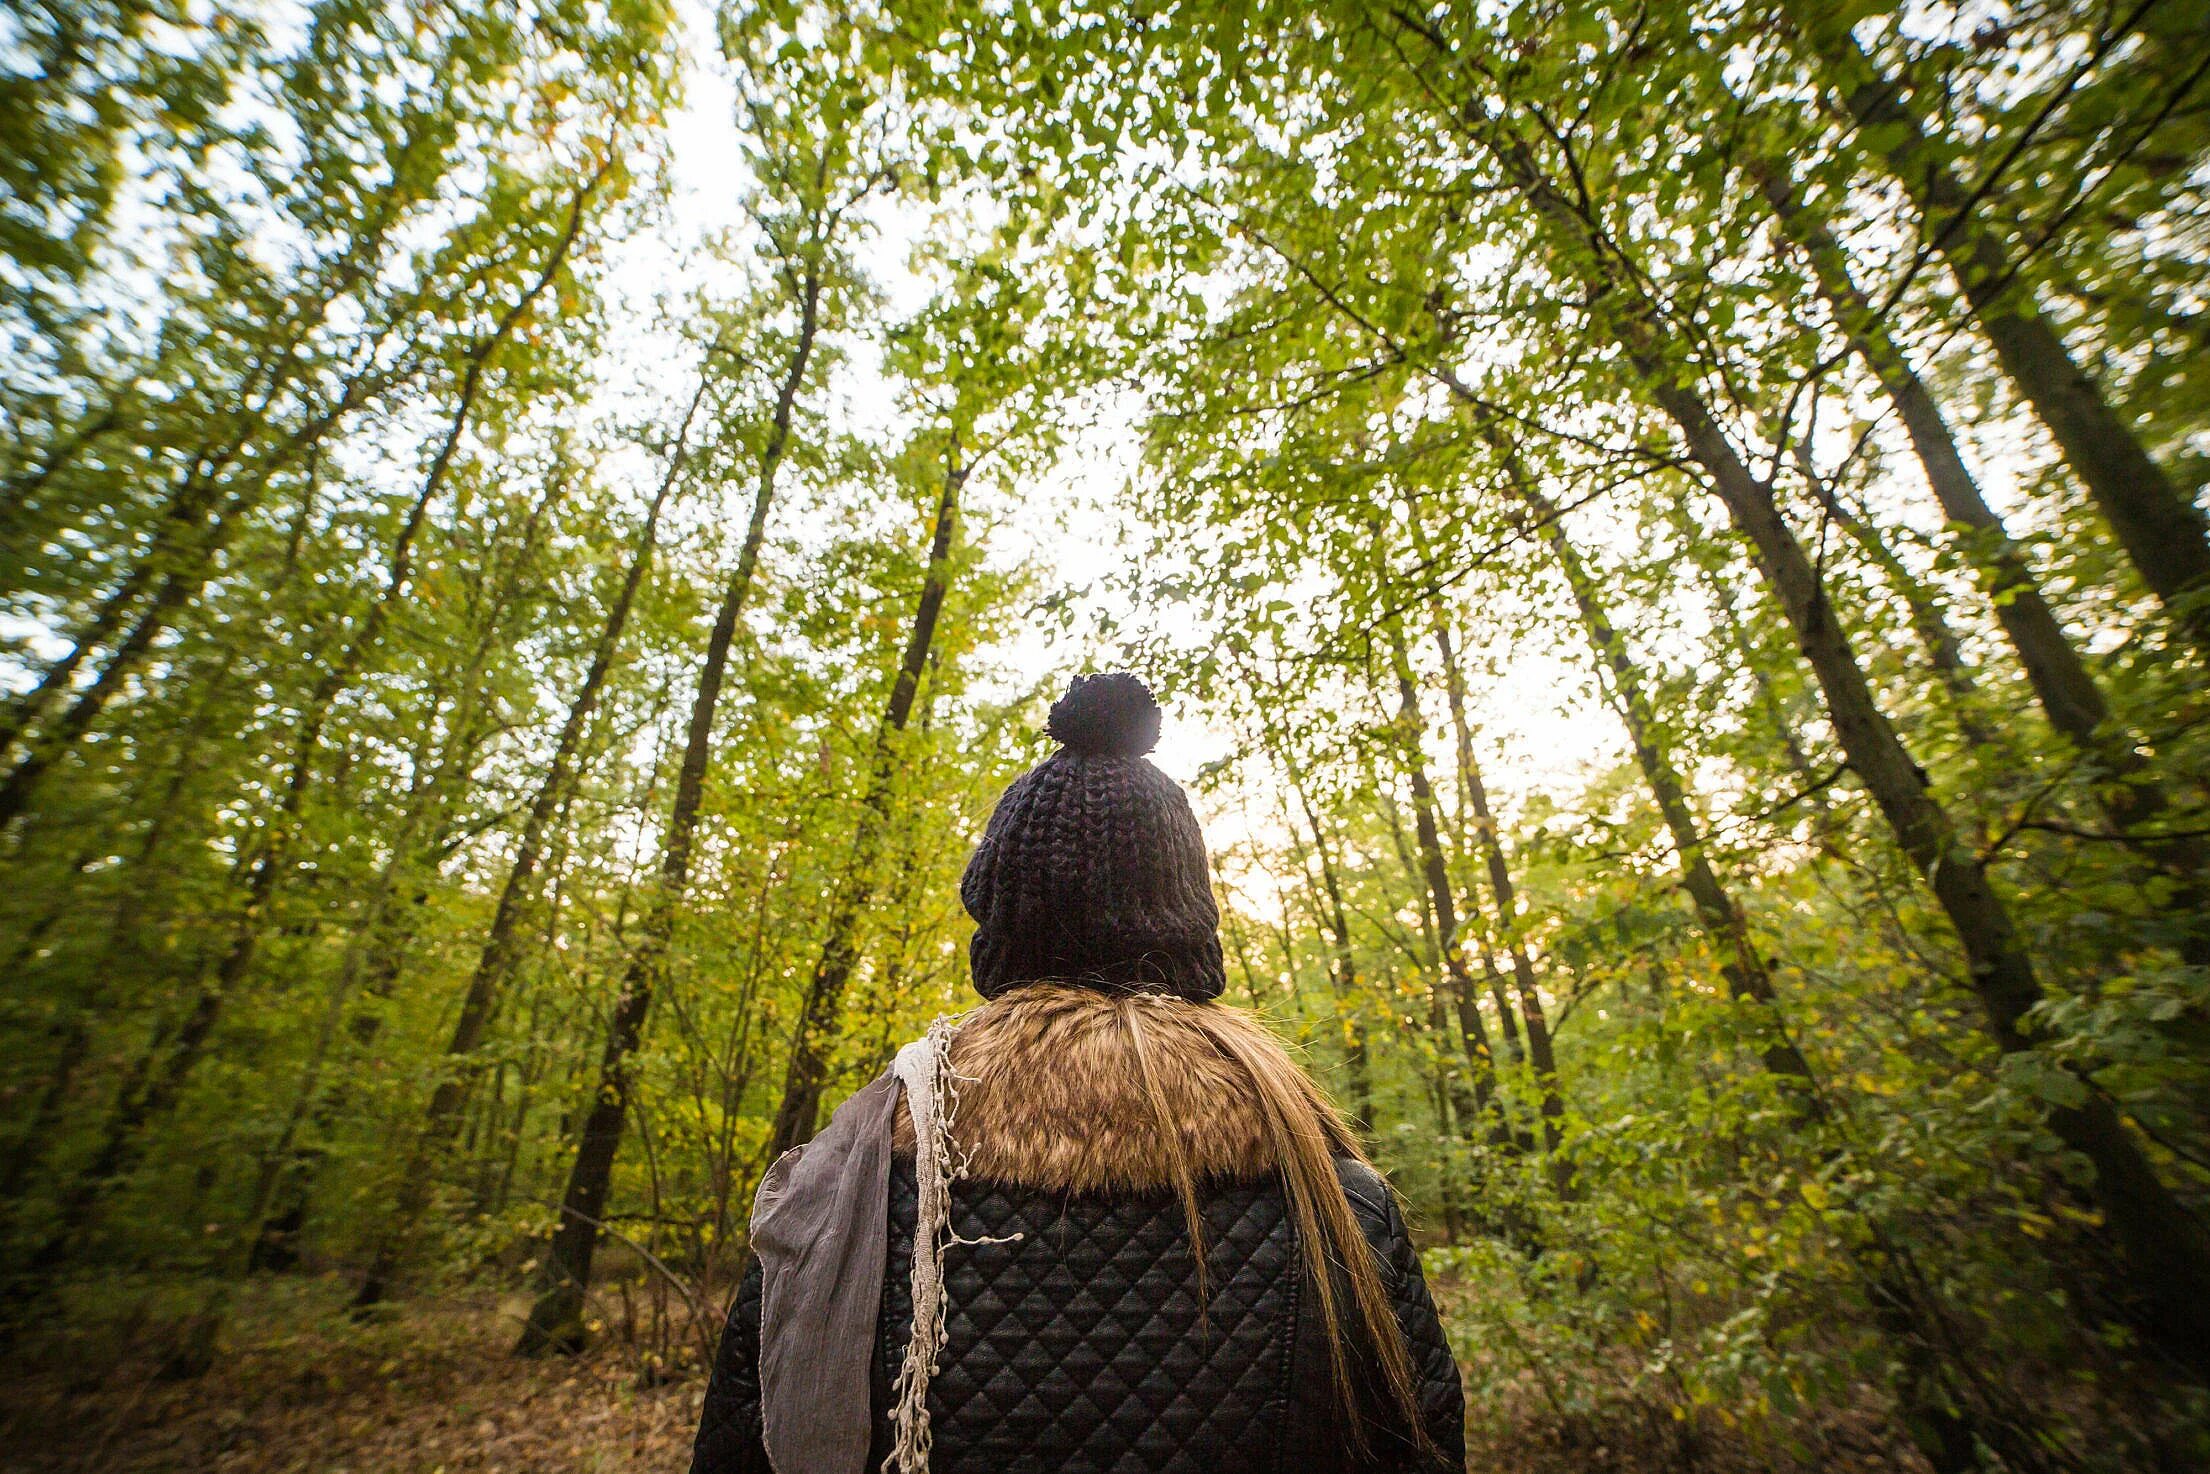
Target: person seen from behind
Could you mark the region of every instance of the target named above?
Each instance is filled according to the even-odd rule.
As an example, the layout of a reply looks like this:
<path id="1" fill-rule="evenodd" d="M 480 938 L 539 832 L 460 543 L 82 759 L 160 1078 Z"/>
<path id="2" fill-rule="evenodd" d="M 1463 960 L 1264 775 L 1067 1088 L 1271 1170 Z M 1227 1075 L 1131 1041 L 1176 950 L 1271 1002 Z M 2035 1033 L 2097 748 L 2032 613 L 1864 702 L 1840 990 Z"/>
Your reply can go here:
<path id="1" fill-rule="evenodd" d="M 1226 981 L 1204 840 L 1182 789 L 1145 759 L 1160 734 L 1160 709 L 1133 675 L 1077 677 L 1047 723 L 1061 747 L 1003 794 L 961 881 L 979 1009 L 935 1025 L 837 1111 L 819 1137 L 775 1161 L 757 1192 L 750 1263 L 722 1338 L 695 1445 L 692 1474 L 1060 1474 L 1064 1471 L 1228 1474 L 1462 1470 L 1463 1404 L 1458 1375 L 1395 1198 L 1319 1088 L 1258 1021 L 1217 1001 Z"/>

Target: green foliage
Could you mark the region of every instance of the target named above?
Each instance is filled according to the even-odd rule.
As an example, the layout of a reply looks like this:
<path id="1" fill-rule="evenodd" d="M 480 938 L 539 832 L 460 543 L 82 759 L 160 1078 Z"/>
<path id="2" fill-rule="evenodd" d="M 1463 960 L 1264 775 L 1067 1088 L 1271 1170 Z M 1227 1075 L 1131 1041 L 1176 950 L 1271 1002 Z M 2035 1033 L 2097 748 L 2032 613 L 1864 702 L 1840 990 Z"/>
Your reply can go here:
<path id="1" fill-rule="evenodd" d="M 756 4 L 716 12 L 714 57 L 680 13 L 645 1 L 461 13 L 330 0 L 277 15 L 45 4 L 12 23 L 0 69 L 0 670 L 6 677 L 0 954 L 9 1277 L 30 1293 L 99 1265 L 227 1279 L 291 1261 L 349 1271 L 392 1247 L 391 1204 L 425 1197 L 406 1279 L 519 1286 L 540 1264 L 627 972 L 649 934 L 701 660 L 734 579 L 744 579 L 691 847 L 610 1183 L 601 1274 L 656 1282 L 709 1329 L 801 1038 L 824 1050 L 833 1102 L 965 992 L 956 875 L 998 788 L 1035 755 L 1047 626 L 1080 618 L 1201 734 L 1234 997 L 1276 1021 L 1361 1122 L 1427 1236 L 1490 1455 L 1621 1438 L 1665 1460 L 1811 1467 L 1870 1435 L 1888 1457 L 2024 1470 L 2174 1467 L 2205 1453 L 2204 1366 L 2158 1269 L 2210 1274 L 2210 940 L 2204 937 L 2204 590 L 2116 533 L 2106 465 L 2137 451 L 2181 532 L 2201 533 L 2206 39 L 2178 7 L 1634 6 Z M 1070 545 L 1061 588 L 998 541 L 1101 451 L 1128 451 L 1126 567 Z M 478 1041 L 450 1044 L 510 891 L 511 967 Z M 2095 456 L 2035 389 L 2024 341 L 2109 415 Z M 962 497 L 940 622 L 910 653 L 946 487 Z M 854 959 L 828 1029 L 803 1021 L 828 956 Z M 2170 1208 L 2162 1249 L 2118 1219 L 2145 1195 Z M 882 717 L 909 652 L 922 674 L 903 732 Z M 2093 710 L 2067 716 L 2051 668 L 2075 670 Z M 423 1125 L 440 1088 L 459 1103 L 449 1140 Z M 2026 997 L 2001 995 L 1989 958 L 2025 968 Z"/>

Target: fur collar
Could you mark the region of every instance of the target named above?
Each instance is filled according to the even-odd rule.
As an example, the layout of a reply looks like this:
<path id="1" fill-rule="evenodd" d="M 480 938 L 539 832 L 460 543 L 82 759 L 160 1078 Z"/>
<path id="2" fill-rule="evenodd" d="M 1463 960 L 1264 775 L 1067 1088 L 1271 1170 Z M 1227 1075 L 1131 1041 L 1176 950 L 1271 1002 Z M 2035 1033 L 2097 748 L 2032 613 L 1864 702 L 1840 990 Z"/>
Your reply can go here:
<path id="1" fill-rule="evenodd" d="M 1160 1190 L 1173 1183 L 1168 1139 L 1145 1092 L 1130 1025 L 1140 1029 L 1149 1070 L 1196 1179 L 1247 1180 L 1273 1172 L 1277 1160 L 1254 1088 L 1238 1066 L 1191 1024 L 1192 1011 L 1224 1008 L 1161 995 L 1117 996 L 1086 988 L 1041 983 L 1020 986 L 972 1012 L 960 1025 L 949 1052 L 959 1077 L 953 1133 L 975 1177 L 1020 1186 L 1085 1194 Z M 896 1109 L 893 1149 L 910 1157 L 914 1134 L 902 1097 Z"/>

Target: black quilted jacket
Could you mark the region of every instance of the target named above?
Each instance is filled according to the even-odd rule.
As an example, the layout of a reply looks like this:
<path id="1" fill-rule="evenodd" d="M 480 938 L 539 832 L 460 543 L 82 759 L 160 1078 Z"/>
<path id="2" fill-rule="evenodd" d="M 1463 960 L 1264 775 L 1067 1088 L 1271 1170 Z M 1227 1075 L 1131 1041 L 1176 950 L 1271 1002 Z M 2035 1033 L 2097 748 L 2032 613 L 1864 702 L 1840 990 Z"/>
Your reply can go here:
<path id="1" fill-rule="evenodd" d="M 968 1182 L 955 1188 L 953 1226 L 962 1238 L 1023 1236 L 1017 1242 L 954 1246 L 946 1255 L 948 1345 L 928 1397 L 933 1431 L 932 1474 L 1260 1474 L 1458 1470 L 1464 1468 L 1462 1388 L 1403 1221 L 1387 1188 L 1367 1167 L 1342 1163 L 1343 1186 L 1384 1266 L 1384 1279 L 1412 1352 L 1424 1424 L 1440 1455 L 1417 1456 L 1400 1428 L 1370 1424 L 1364 1453 L 1354 1453 L 1331 1377 L 1329 1357 L 1283 1189 L 1277 1180 L 1212 1188 L 1202 1196 L 1209 1280 L 1202 1304 L 1181 1205 L 1171 1194 L 1103 1198 Z M 761 1442 L 757 1362 L 761 1282 L 755 1262 L 731 1310 L 705 1402 L 692 1474 L 769 1474 Z M 901 1159 L 891 1174 L 890 1255 L 874 1359 L 874 1471 L 889 1451 L 890 1378 L 902 1360 L 910 1323 L 908 1273 L 917 1202 L 911 1163 Z"/>

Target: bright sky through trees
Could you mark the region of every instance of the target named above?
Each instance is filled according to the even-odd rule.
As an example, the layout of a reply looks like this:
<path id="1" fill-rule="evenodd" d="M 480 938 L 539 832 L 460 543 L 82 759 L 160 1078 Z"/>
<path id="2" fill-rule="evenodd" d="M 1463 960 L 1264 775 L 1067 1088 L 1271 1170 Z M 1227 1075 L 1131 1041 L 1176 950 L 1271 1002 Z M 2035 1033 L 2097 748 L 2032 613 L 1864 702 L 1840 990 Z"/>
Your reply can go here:
<path id="1" fill-rule="evenodd" d="M 713 1338 L 763 1166 L 967 990 L 957 876 L 998 791 L 1043 751 L 1042 710 L 1077 669 L 1136 670 L 1170 713 L 1157 762 L 1191 789 L 1215 847 L 1232 997 L 1297 1041 L 1405 1191 L 1464 1364 L 1484 1467 L 1797 1468 L 2148 1470 L 2203 1462 L 2210 1297 L 2210 523 L 2210 31 L 2192 0 L 1445 5 L 538 0 L 479 13 L 422 0 L 291 0 L 259 6 L 44 0 L 0 17 L 0 1308 L 29 1443 L 98 1411 L 120 1452 L 160 1416 L 199 1439 L 294 1333 L 341 1358 L 449 1306 L 482 1356 L 583 1352 L 680 1388 Z M 99 1401 L 147 1362 L 218 1377 L 207 1408 Z"/>

